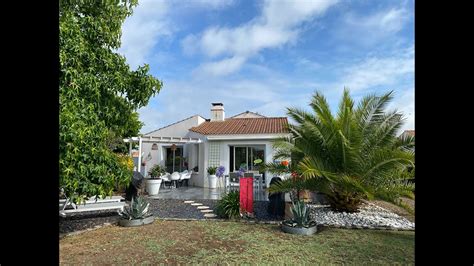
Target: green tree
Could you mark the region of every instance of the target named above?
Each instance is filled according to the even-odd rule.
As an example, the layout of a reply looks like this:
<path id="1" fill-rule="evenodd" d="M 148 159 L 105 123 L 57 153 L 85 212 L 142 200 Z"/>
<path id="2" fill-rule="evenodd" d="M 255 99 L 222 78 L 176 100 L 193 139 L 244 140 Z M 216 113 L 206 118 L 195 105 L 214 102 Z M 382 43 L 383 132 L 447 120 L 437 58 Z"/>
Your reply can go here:
<path id="1" fill-rule="evenodd" d="M 344 90 L 343 97 L 339 105 L 337 116 L 333 116 L 325 97 L 317 91 L 313 96 L 310 106 L 314 114 L 297 108 L 287 108 L 287 114 L 297 123 L 289 125 L 290 137 L 277 140 L 273 145 L 278 151 L 275 158 L 291 158 L 294 169 L 303 180 L 296 181 L 291 178 L 271 188 L 270 192 L 292 192 L 297 185 L 298 189 L 305 189 L 322 192 L 326 195 L 333 209 L 342 211 L 355 212 L 363 198 L 380 198 L 392 201 L 401 195 L 408 195 L 412 193 L 412 188 L 397 175 L 392 174 L 409 166 L 414 166 L 414 152 L 411 148 L 414 143 L 414 137 L 397 138 L 396 134 L 402 125 L 404 120 L 401 113 L 396 111 L 384 112 L 385 108 L 392 98 L 392 91 L 381 96 L 369 95 L 363 98 L 356 108 L 348 90 Z M 265 167 L 272 172 L 283 172 L 282 167 L 276 164 L 269 164 Z"/>
<path id="2" fill-rule="evenodd" d="M 148 104 L 149 98 L 158 93 L 163 83 L 150 75 L 148 65 L 140 66 L 135 70 L 131 70 L 124 57 L 116 52 L 120 45 L 121 27 L 125 19 L 132 14 L 132 8 L 137 5 L 137 1 L 75 1 L 61 0 L 59 12 L 60 36 L 59 40 L 60 50 L 60 134 L 59 138 L 60 160 L 60 187 L 64 189 L 65 194 L 76 202 L 93 195 L 110 195 L 116 184 L 122 185 L 127 184 L 131 176 L 131 170 L 112 150 L 121 150 L 119 140 L 124 136 L 137 135 L 142 124 L 138 119 L 137 109 Z"/>

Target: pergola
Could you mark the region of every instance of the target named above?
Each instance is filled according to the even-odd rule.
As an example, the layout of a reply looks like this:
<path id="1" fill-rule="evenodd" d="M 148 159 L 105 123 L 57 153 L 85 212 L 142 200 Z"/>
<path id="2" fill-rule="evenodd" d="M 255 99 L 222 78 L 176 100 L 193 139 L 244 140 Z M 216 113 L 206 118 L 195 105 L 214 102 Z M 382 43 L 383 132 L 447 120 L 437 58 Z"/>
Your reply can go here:
<path id="1" fill-rule="evenodd" d="M 127 138 L 123 139 L 124 142 L 129 143 L 129 154 L 131 157 L 132 147 L 132 143 L 139 143 L 138 164 L 138 172 L 141 172 L 142 143 L 164 143 L 179 144 L 200 143 L 203 141 L 202 140 L 198 138 L 194 138 L 174 137 L 165 137 L 143 136 L 138 136 L 140 137 L 135 137 Z"/>

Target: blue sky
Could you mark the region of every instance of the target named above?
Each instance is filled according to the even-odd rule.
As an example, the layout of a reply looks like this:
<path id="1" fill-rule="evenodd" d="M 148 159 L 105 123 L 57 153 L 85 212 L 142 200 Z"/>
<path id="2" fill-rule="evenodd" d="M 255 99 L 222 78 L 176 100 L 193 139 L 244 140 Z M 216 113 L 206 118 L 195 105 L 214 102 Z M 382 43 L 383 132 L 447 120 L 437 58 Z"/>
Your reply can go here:
<path id="1" fill-rule="evenodd" d="M 223 102 L 227 117 L 249 110 L 268 116 L 285 116 L 285 107 L 298 107 L 307 109 L 312 94 L 317 90 L 324 94 L 335 112 L 344 87 L 348 87 L 356 100 L 369 93 L 379 94 L 392 90 L 396 93 L 389 110 L 395 108 L 405 113 L 406 121 L 403 129 L 414 129 L 414 1 L 337 0 L 291 1 L 192 0 L 186 1 L 141 0 L 133 15 L 126 20 L 123 26 L 122 46 L 119 50 L 133 69 L 139 65 L 150 64 L 150 73 L 165 83 L 160 93 L 150 99 L 148 106 L 139 110 L 140 118 L 145 124 L 140 133 L 145 133 L 196 114 L 209 118 L 211 102 Z"/>

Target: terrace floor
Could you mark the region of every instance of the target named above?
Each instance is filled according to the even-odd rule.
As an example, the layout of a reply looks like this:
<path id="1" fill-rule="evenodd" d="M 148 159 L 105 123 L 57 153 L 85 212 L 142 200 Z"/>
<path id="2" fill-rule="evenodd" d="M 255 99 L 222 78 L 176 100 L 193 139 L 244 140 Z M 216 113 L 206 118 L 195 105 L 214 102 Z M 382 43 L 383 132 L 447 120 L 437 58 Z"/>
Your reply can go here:
<path id="1" fill-rule="evenodd" d="M 155 199 L 170 199 L 193 200 L 197 199 L 212 200 L 216 200 L 221 199 L 221 197 L 226 191 L 222 188 L 211 189 L 209 188 L 195 187 L 191 186 L 187 187 L 183 187 L 175 188 L 161 187 L 157 196 L 150 196 L 150 198 Z M 254 189 L 254 201 L 268 201 L 268 192 L 264 190 L 260 190 Z"/>

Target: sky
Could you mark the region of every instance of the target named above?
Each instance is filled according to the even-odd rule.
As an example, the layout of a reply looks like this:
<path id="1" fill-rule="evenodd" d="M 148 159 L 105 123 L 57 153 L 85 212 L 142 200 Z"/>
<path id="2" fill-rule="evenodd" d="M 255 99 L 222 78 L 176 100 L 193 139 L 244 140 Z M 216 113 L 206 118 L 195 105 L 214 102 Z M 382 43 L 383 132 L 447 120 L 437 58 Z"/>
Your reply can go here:
<path id="1" fill-rule="evenodd" d="M 269 1 L 217 0 L 140 0 L 132 16 L 126 19 L 122 29 L 122 45 L 118 52 L 124 55 L 133 70 L 144 64 L 150 65 L 150 73 L 164 83 L 161 91 L 151 99 L 146 107 L 139 109 L 140 119 L 145 124 L 140 133 L 146 133 L 196 114 L 210 119 L 211 102 L 223 102 L 227 117 L 246 111 L 256 112 L 266 116 L 286 116 L 286 107 L 295 107 L 310 110 L 308 105 L 315 90 L 324 94 L 335 114 L 344 88 L 348 88 L 356 101 L 368 94 L 380 95 L 393 90 L 394 98 L 387 110 L 397 109 L 402 112 L 406 120 L 402 130 L 414 128 L 414 1 L 336 0 L 291 1 L 283 0 Z"/>

